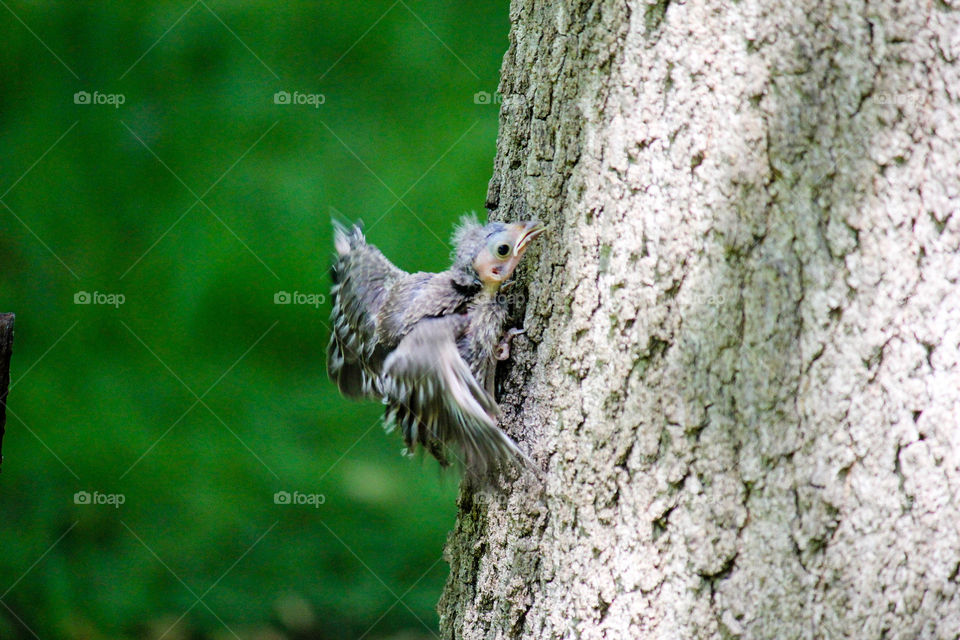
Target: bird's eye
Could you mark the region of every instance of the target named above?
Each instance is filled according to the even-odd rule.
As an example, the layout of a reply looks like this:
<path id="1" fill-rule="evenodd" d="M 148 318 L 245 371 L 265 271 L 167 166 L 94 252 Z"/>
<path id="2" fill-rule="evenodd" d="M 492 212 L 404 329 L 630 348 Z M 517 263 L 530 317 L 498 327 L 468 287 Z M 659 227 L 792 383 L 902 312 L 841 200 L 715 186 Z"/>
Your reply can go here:
<path id="1" fill-rule="evenodd" d="M 509 244 L 502 244 L 497 247 L 496 251 L 498 256 L 503 257 L 507 256 L 510 250 Z"/>

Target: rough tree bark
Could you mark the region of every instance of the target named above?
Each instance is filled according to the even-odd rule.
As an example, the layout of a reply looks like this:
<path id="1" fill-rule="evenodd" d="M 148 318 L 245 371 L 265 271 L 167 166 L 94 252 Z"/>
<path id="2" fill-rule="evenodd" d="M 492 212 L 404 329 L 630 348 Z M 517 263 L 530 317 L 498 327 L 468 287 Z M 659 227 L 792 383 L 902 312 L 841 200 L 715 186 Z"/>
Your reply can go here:
<path id="1" fill-rule="evenodd" d="M 513 0 L 510 46 L 502 68 L 501 130 L 488 204 L 498 218 L 516 218 L 530 210 L 553 225 L 525 266 L 527 336 L 517 339 L 502 398 L 506 427 L 546 470 L 543 489 L 527 477 L 498 497 L 462 490 L 460 516 L 446 548 L 452 571 L 439 607 L 444 638 L 957 638 L 960 633 L 960 214 L 960 6 L 956 0 L 905 3 L 888 0 L 657 1 Z"/>

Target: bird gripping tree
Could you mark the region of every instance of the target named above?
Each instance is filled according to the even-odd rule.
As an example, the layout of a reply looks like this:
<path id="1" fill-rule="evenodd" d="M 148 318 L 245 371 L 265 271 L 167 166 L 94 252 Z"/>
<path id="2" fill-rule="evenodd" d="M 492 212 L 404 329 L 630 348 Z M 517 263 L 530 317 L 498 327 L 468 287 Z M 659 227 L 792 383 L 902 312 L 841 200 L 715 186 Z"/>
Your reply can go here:
<path id="1" fill-rule="evenodd" d="M 454 265 L 441 273 L 406 273 L 391 263 L 376 247 L 367 243 L 358 225 L 348 229 L 334 221 L 334 243 L 332 333 L 327 354 L 328 373 L 344 395 L 356 398 L 381 398 L 386 405 L 387 426 L 399 425 L 408 451 L 421 444 L 445 467 L 451 454 L 463 463 L 471 477 L 482 478 L 518 459 L 528 460 L 513 441 L 497 427 L 498 410 L 494 392 L 495 363 L 509 357 L 509 341 L 519 330 L 507 330 L 508 310 L 502 291 L 512 284 L 511 277 L 529 245 L 546 228 L 537 221 L 479 224 L 474 217 L 465 217 L 454 234 Z"/>

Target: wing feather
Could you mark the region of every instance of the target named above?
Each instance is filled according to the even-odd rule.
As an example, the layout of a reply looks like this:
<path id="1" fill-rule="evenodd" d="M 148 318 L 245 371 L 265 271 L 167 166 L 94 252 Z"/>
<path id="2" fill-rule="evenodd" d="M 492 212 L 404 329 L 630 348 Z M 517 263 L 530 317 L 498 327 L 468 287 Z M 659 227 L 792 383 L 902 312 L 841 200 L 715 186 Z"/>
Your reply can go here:
<path id="1" fill-rule="evenodd" d="M 456 445 L 465 467 L 476 476 L 483 476 L 516 457 L 524 457 L 513 441 L 495 425 L 499 410 L 494 399 L 477 380 L 457 348 L 457 338 L 465 328 L 467 320 L 463 314 L 438 318 L 425 318 L 418 323 L 384 361 L 383 390 L 390 420 L 401 427 L 408 449 L 420 444 L 433 453 L 444 448 L 441 443 Z M 442 465 L 446 462 L 445 456 L 437 456 Z"/>
<path id="2" fill-rule="evenodd" d="M 379 364 L 383 357 L 383 350 L 378 348 L 376 319 L 392 283 L 408 274 L 392 264 L 375 246 L 367 244 L 359 226 L 355 225 L 348 229 L 334 220 L 334 244 L 337 255 L 332 270 L 334 285 L 332 289 L 332 333 L 327 352 L 327 367 L 330 378 L 336 381 L 341 392 L 352 397 L 379 397 Z"/>

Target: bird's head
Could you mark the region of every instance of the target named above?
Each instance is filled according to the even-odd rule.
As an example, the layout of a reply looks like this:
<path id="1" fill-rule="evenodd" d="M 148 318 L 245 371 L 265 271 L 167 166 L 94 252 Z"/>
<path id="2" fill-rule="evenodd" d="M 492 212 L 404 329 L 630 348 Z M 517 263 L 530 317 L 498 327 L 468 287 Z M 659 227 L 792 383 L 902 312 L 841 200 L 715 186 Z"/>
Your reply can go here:
<path id="1" fill-rule="evenodd" d="M 454 271 L 472 282 L 479 281 L 484 289 L 495 291 L 510 278 L 523 256 L 530 243 L 546 229 L 545 225 L 535 220 L 510 223 L 493 222 L 482 226 L 473 219 L 463 222 L 454 237 L 456 248 Z"/>

